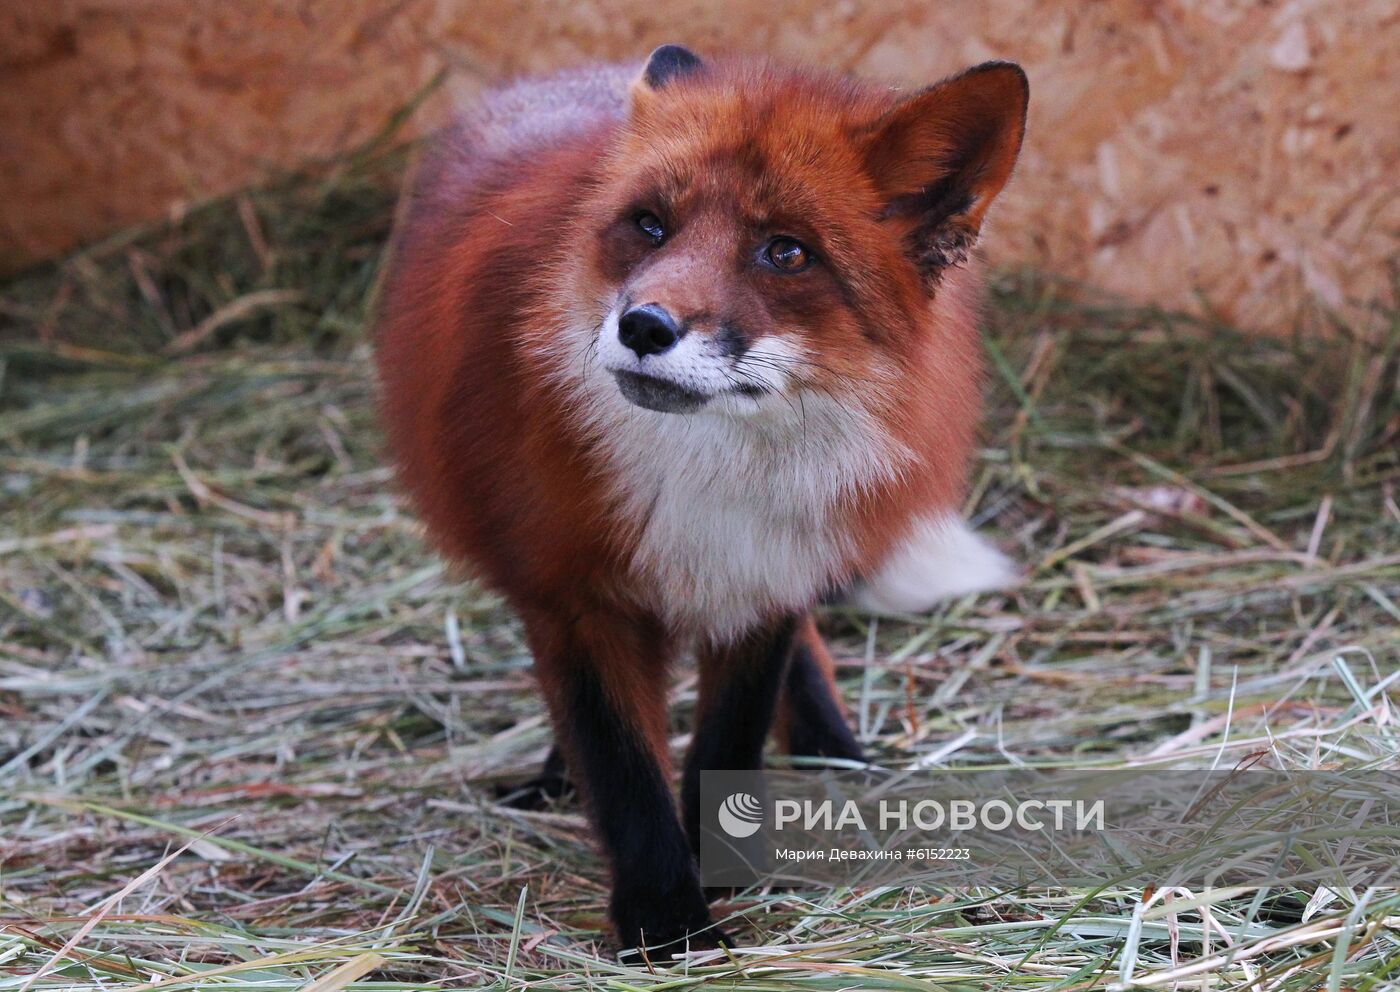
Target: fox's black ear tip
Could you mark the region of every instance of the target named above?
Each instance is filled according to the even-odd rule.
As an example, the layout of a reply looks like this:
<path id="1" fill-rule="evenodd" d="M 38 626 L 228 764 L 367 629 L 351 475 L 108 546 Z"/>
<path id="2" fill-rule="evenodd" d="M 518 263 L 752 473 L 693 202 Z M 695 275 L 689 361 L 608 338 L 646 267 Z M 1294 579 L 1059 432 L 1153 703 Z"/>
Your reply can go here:
<path id="1" fill-rule="evenodd" d="M 1014 80 L 1020 89 L 1028 93 L 1029 89 L 1029 79 L 1023 67 L 1017 62 L 1006 60 L 991 60 L 972 67 L 961 73 L 960 77 L 972 76 L 987 73 L 995 73 L 1008 80 Z"/>
<path id="2" fill-rule="evenodd" d="M 702 66 L 702 60 L 694 53 L 684 46 L 672 44 L 666 44 L 655 49 L 650 55 L 643 70 L 642 77 L 646 84 L 655 89 L 663 86 L 672 79 L 689 74 Z"/>

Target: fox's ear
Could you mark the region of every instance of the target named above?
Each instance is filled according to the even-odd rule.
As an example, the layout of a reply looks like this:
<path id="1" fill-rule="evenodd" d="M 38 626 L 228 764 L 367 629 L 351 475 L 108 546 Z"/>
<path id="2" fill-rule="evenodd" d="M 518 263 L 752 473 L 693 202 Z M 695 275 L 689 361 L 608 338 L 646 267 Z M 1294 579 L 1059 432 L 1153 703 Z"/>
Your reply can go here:
<path id="1" fill-rule="evenodd" d="M 658 47 L 650 54 L 642 71 L 633 84 L 633 94 L 642 89 L 651 90 L 659 90 L 673 80 L 694 72 L 703 66 L 702 60 L 690 50 L 680 45 L 669 44 Z"/>
<path id="2" fill-rule="evenodd" d="M 885 202 L 883 219 L 906 226 L 905 234 L 918 264 L 927 277 L 935 277 L 942 268 L 964 262 L 975 242 L 988 207 L 1009 179 L 1020 149 L 1028 104 L 1029 89 L 1026 75 L 1018 65 L 1008 62 L 987 62 L 905 99 L 877 120 L 859 129 L 867 170 Z"/>

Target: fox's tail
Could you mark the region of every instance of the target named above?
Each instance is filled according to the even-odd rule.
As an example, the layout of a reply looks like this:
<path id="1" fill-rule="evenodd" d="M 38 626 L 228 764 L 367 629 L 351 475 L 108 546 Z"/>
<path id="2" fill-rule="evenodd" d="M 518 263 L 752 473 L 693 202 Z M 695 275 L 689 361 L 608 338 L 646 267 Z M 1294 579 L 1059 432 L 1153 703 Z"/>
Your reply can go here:
<path id="1" fill-rule="evenodd" d="M 1020 579 L 1019 571 L 1007 557 L 987 540 L 975 534 L 964 520 L 954 517 L 945 516 L 923 520 L 892 553 L 881 566 L 849 593 L 847 600 L 859 608 L 883 614 L 924 612 L 940 601 L 975 593 L 1014 586 Z"/>

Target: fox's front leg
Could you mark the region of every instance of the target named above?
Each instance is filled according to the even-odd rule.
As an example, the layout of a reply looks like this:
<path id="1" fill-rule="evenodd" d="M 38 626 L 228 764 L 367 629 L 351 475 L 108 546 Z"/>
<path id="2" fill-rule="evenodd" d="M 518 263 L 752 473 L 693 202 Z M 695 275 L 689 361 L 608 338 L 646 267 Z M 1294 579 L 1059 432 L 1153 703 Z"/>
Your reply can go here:
<path id="1" fill-rule="evenodd" d="M 798 625 L 775 721 L 775 736 L 786 753 L 798 756 L 824 757 L 863 761 L 863 752 L 851 729 L 836 685 L 834 663 L 818 631 L 813 617 L 809 614 Z"/>
<path id="2" fill-rule="evenodd" d="M 685 767 L 682 792 L 686 827 L 693 848 L 699 851 L 699 824 L 700 772 L 708 770 L 755 770 L 761 768 L 764 744 L 771 728 L 798 626 L 797 617 L 782 617 L 752 631 L 732 643 L 699 650 L 699 693 L 694 736 Z"/>
<path id="3" fill-rule="evenodd" d="M 669 784 L 666 663 L 672 650 L 659 623 L 596 612 L 565 618 L 542 614 L 525 616 L 538 675 L 549 703 L 555 734 L 614 872 L 610 914 L 623 947 L 645 946 L 661 958 L 686 947 L 713 947 L 721 937 L 712 925 L 687 838 L 679 820 Z"/>

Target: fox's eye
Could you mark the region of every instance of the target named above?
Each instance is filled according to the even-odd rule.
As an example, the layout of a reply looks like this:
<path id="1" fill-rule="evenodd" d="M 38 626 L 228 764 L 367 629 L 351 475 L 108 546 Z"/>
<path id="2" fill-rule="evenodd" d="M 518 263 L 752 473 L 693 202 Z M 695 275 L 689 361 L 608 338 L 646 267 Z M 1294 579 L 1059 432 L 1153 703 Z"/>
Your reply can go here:
<path id="1" fill-rule="evenodd" d="M 764 251 L 764 258 L 773 267 L 785 272 L 796 272 L 805 269 L 811 261 L 810 253 L 800 242 L 788 237 L 778 237 L 770 241 Z"/>
<path id="2" fill-rule="evenodd" d="M 654 213 L 644 211 L 636 215 L 634 221 L 639 229 L 655 242 L 659 242 L 664 239 L 666 233 L 661 221 Z"/>

